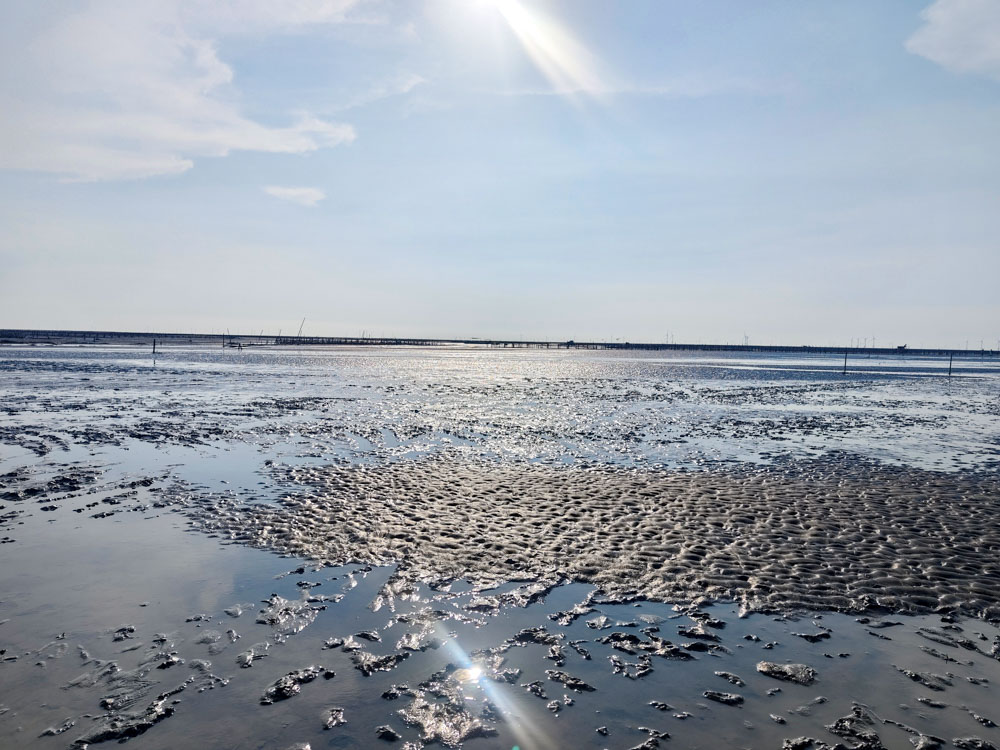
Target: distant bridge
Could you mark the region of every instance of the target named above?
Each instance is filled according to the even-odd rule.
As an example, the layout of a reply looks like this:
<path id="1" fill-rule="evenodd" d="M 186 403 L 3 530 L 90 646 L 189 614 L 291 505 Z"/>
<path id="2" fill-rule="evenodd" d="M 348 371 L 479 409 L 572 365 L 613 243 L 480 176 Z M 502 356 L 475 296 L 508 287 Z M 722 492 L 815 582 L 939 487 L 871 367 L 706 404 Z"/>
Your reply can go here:
<path id="1" fill-rule="evenodd" d="M 840 347 L 776 345 L 653 343 L 629 342 L 513 340 L 472 338 L 466 339 L 444 339 L 409 337 L 345 337 L 281 336 L 146 332 L 88 331 L 15 329 L 0 329 L 0 345 L 121 345 L 152 346 L 154 340 L 160 345 L 199 345 L 241 349 L 247 347 L 426 347 L 469 346 L 503 349 L 631 350 L 638 351 L 684 351 L 750 353 L 825 354 L 865 356 L 926 356 L 968 358 L 1000 358 L 1000 351 L 987 349 L 905 348 Z"/>

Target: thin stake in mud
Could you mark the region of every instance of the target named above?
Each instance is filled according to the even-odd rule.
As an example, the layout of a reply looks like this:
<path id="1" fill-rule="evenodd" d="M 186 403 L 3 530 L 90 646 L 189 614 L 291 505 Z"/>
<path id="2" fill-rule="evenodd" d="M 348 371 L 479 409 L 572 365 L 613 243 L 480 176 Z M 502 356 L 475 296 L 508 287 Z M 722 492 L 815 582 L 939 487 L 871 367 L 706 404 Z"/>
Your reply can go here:
<path id="1" fill-rule="evenodd" d="M 949 367 L 948 376 L 951 377 L 952 375 L 952 367 L 953 359 L 954 355 L 952 353 L 950 356 L 949 363 Z"/>
<path id="2" fill-rule="evenodd" d="M 847 358 L 848 354 L 846 349 L 845 348 L 844 356 L 844 360 L 843 373 L 841 374 L 846 375 L 847 373 Z"/>

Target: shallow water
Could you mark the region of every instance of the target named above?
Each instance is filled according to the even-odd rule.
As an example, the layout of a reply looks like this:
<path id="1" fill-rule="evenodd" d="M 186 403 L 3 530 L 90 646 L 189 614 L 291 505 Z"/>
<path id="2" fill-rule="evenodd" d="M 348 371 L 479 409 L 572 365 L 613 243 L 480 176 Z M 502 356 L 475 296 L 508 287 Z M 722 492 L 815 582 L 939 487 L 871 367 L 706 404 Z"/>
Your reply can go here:
<path id="1" fill-rule="evenodd" d="M 808 457 L 837 450 L 895 463 L 945 470 L 996 466 L 1000 451 L 1000 361 L 972 358 L 958 365 L 949 379 L 947 360 L 896 357 L 852 360 L 846 376 L 837 357 L 713 356 L 650 353 L 412 349 L 278 350 L 240 352 L 199 348 L 166 349 L 156 357 L 133 348 L 28 348 L 5 348 L 0 355 L 5 397 L 0 416 L 0 438 L 42 454 L 84 444 L 91 449 L 130 438 L 163 445 L 200 445 L 233 440 L 266 446 L 274 455 L 360 462 L 409 458 L 455 447 L 506 459 L 569 463 L 589 462 L 691 468 L 714 462 L 770 461 L 774 456 Z"/>
<path id="2" fill-rule="evenodd" d="M 154 362 L 147 352 L 126 348 L 0 349 L 0 671 L 0 747 L 63 747 L 154 705 L 158 695 L 185 686 L 162 702 L 173 710 L 127 741 L 136 747 L 373 747 L 376 727 L 389 723 L 405 742 L 422 743 L 414 717 L 436 705 L 449 707 L 438 742 L 469 723 L 497 734 L 464 740 L 467 747 L 635 747 L 666 731 L 678 747 L 780 747 L 790 737 L 859 746 L 868 730 L 886 747 L 913 747 L 920 735 L 952 740 L 973 735 L 1000 746 L 995 686 L 1000 679 L 1000 632 L 990 622 L 947 614 L 841 613 L 791 606 L 757 615 L 733 603 L 703 601 L 692 588 L 682 600 L 604 600 L 592 585 L 567 582 L 560 567 L 522 571 L 532 583 L 502 582 L 512 571 L 498 560 L 488 585 L 478 564 L 474 583 L 430 553 L 379 568 L 368 566 L 385 539 L 347 539 L 346 524 L 324 519 L 323 532 L 358 558 L 315 569 L 314 558 L 284 558 L 250 547 L 289 548 L 285 531 L 233 543 L 232 531 L 268 514 L 296 513 L 287 533 L 310 537 L 311 517 L 345 497 L 327 479 L 361 466 L 374 477 L 397 477 L 395 494 L 377 483 L 366 490 L 370 509 L 388 504 L 405 515 L 421 493 L 403 483 L 415 467 L 496 465 L 505 472 L 527 462 L 544 476 L 587 470 L 612 479 L 591 488 L 598 499 L 651 471 L 710 477 L 755 476 L 769 483 L 798 475 L 808 499 L 816 465 L 831 486 L 879 475 L 889 498 L 922 470 L 959 503 L 1000 501 L 963 490 L 995 482 L 1000 445 L 1000 371 L 987 360 L 964 363 L 949 380 L 946 361 L 860 360 L 843 376 L 836 358 L 646 356 L 593 352 L 389 350 L 234 352 L 170 348 Z M 958 577 L 972 599 L 995 594 L 1000 549 L 974 519 L 955 519 L 978 559 Z M 307 682 L 289 699 L 261 706 L 260 699 L 275 680 L 315 664 L 337 673 Z M 784 682 L 757 672 L 761 660 L 807 664 L 819 673 L 812 686 Z M 410 654 L 390 669 L 364 676 L 357 654 Z M 487 655 L 526 628 L 541 627 L 555 644 L 530 642 Z M 897 524 L 880 544 L 903 553 L 917 533 Z M 540 554 L 539 539 L 557 540 L 558 513 L 522 543 Z M 805 575 L 791 588 L 824 599 L 830 580 Z M 576 692 L 551 679 L 546 670 L 562 671 L 597 689 Z M 713 544 L 713 525 L 687 532 L 689 549 Z M 375 630 L 380 641 L 356 637 L 358 653 L 325 642 Z M 277 626 L 266 621 L 272 593 L 289 602 Z M 705 697 L 706 690 L 737 694 L 744 702 L 732 707 Z M 347 724 L 323 729 L 330 708 L 341 708 Z M 265 642 L 249 668 L 240 667 L 240 655 Z M 511 683 L 490 678 L 495 670 L 522 670 Z M 635 550 L 646 555 L 657 540 L 639 536 Z M 932 590 L 940 564 L 913 591 Z M 479 480 L 453 491 L 458 498 L 484 485 Z M 116 696 L 127 704 L 102 709 L 101 699 Z M 584 601 L 585 615 L 558 617 Z M 545 700 L 523 687 L 539 681 Z M 406 684 L 394 701 L 382 692 Z M 809 548 L 829 541 L 804 535 Z M 589 627 L 604 614 L 611 627 Z M 228 526 L 220 508 L 240 522 Z"/>

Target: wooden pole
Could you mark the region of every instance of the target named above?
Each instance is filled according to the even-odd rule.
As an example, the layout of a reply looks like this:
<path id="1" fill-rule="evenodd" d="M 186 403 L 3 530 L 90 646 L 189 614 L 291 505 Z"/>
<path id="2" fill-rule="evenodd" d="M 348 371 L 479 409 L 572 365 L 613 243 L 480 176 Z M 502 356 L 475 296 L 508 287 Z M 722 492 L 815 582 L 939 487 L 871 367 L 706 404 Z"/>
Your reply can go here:
<path id="1" fill-rule="evenodd" d="M 949 367 L 948 376 L 951 378 L 952 374 L 953 352 L 950 356 L 949 363 Z"/>
<path id="2" fill-rule="evenodd" d="M 845 350 L 844 357 L 843 375 L 847 375 L 847 357 L 848 355 L 847 350 Z"/>

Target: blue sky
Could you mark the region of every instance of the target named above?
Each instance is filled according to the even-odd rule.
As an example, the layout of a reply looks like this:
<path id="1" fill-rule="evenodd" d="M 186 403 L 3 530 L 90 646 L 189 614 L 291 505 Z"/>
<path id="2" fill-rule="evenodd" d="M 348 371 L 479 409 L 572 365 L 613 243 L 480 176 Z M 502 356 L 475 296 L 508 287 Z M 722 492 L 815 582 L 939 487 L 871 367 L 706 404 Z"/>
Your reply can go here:
<path id="1" fill-rule="evenodd" d="M 0 326 L 270 332 L 304 329 L 315 335 L 357 334 L 699 341 L 843 344 L 864 336 L 881 344 L 996 346 L 1000 333 L 1000 11 L 998 0 L 792 2 L 588 0 L 152 0 L 146 3 L 90 2 L 3 3 L 0 15 Z"/>

